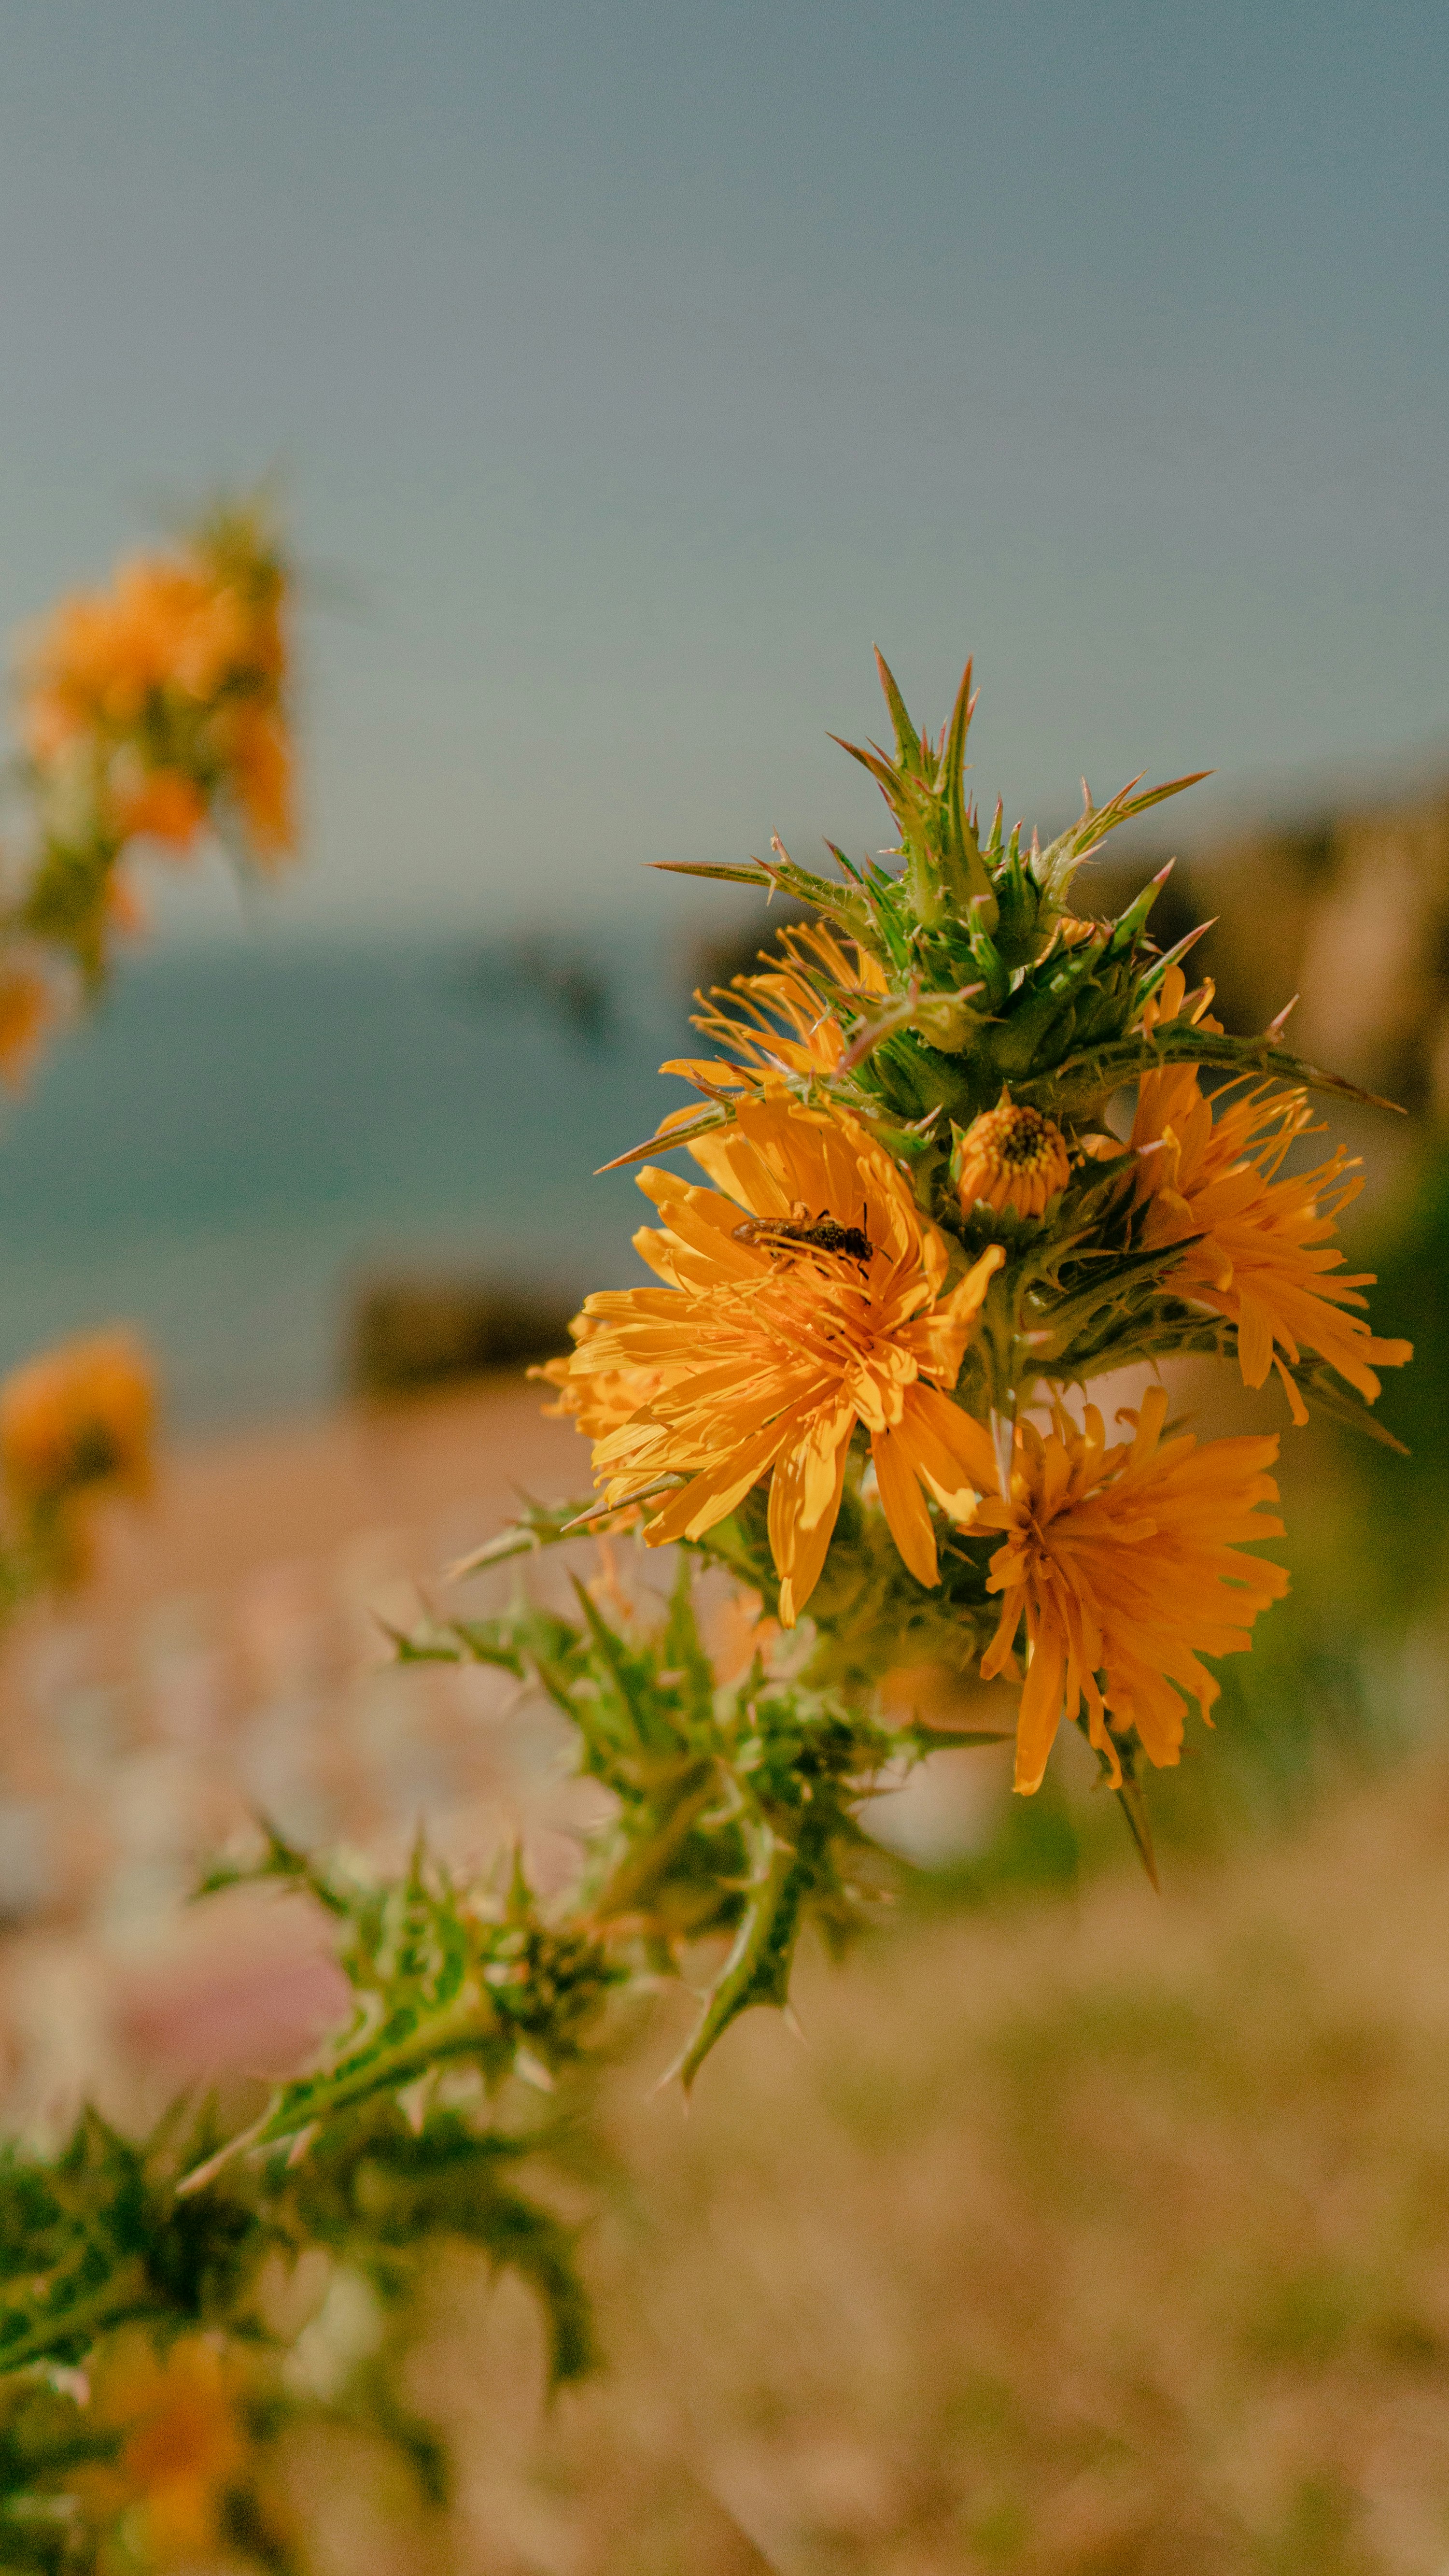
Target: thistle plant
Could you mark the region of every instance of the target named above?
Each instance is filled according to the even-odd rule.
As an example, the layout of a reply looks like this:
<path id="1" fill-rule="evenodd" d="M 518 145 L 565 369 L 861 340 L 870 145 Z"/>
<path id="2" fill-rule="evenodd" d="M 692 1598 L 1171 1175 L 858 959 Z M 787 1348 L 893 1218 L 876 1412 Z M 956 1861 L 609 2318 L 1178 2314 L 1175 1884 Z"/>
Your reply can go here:
<path id="1" fill-rule="evenodd" d="M 634 1240 L 655 1284 L 591 1295 L 573 1326 L 574 1352 L 540 1372 L 592 1448 L 593 1494 L 529 1507 L 459 1571 L 512 1566 L 513 1597 L 487 1615 L 435 1616 L 393 1642 L 399 1661 L 493 1665 L 553 1704 L 603 1802 L 571 1885 L 544 1897 L 514 1855 L 481 1878 L 453 1877 L 422 1848 L 395 1882 L 290 1849 L 273 1833 L 244 1872 L 306 1895 L 330 1918 L 354 2000 L 348 2024 L 244 2120 L 182 2105 L 148 2140 L 125 2140 L 89 2114 L 57 2154 L 13 2154 L 0 2198 L 0 2364 L 10 2391 L 0 2443 L 0 2523 L 9 2564 L 160 2564 L 165 2529 L 281 2569 L 305 2564 L 305 2540 L 269 2515 L 265 2449 L 301 2398 L 276 2284 L 307 2253 L 375 2304 L 377 2334 L 333 2375 L 328 2403 L 398 2442 L 434 2495 L 446 2475 L 436 2436 L 406 2416 L 394 2367 L 430 2254 L 461 2237 L 525 2276 L 541 2298 L 556 2379 L 593 2360 L 581 2253 L 547 2178 L 567 2168 L 590 2072 L 664 1986 L 695 1990 L 674 2073 L 687 2087 L 747 2008 L 785 2008 L 803 1934 L 837 1954 L 881 1912 L 890 1866 L 868 1830 L 873 1796 L 942 1746 L 1015 1742 L 1015 1790 L 1035 1793 L 1062 1724 L 1081 1730 L 1151 1872 L 1146 1773 L 1178 1761 L 1191 1702 L 1208 1718 L 1221 1656 L 1242 1651 L 1288 1576 L 1260 1547 L 1277 1537 L 1276 1431 L 1203 1441 L 1171 1415 L 1165 1362 L 1214 1356 L 1300 1425 L 1314 1408 L 1372 1427 L 1379 1370 L 1408 1360 L 1408 1345 L 1374 1337 L 1332 1232 L 1359 1179 L 1341 1152 L 1303 1168 L 1311 1093 L 1349 1088 L 1292 1055 L 1282 1027 L 1231 1036 L 1186 973 L 1192 938 L 1160 952 L 1150 922 L 1165 870 L 1113 921 L 1073 910 L 1082 869 L 1114 829 L 1195 782 L 1125 788 L 1043 848 L 967 800 L 970 669 L 939 740 L 918 734 L 883 663 L 893 748 L 847 746 L 884 792 L 896 845 L 827 879 L 774 854 L 737 867 L 682 868 L 810 905 L 753 972 L 698 1000 L 707 1053 L 666 1065 L 696 1096 L 629 1152 L 652 1216 Z M 1014 1725 L 892 1723 L 891 1673 L 928 1662 L 970 1684 L 1006 1680 L 1019 1692 Z M 146 2479 L 182 2389 L 202 2425 L 177 2492 Z M 591 1569 L 592 1541 L 673 1554 L 660 1590 Z M 532 1578 L 543 1551 L 573 1545 L 569 1604 Z M 1094 1403 L 1090 1387 L 1131 1366 L 1150 1381 L 1135 1404 Z"/>
<path id="2" fill-rule="evenodd" d="M 1287 1587 L 1282 1570 L 1242 1550 L 1274 1535 L 1276 1434 L 1206 1444 L 1167 1423 L 1167 1393 L 1155 1385 L 1114 1444 L 1085 1390 L 1095 1377 L 1192 1353 L 1230 1358 L 1254 1390 L 1275 1373 L 1298 1425 L 1310 1401 L 1368 1424 L 1381 1368 L 1408 1360 L 1408 1345 L 1374 1337 L 1330 1236 L 1359 1179 L 1339 1151 L 1313 1171 L 1284 1171 L 1287 1149 L 1312 1127 L 1308 1092 L 1350 1088 L 1287 1050 L 1282 1018 L 1260 1037 L 1231 1037 L 1211 1015 L 1212 986 L 1189 993 L 1184 964 L 1197 934 L 1160 953 L 1148 928 L 1166 868 L 1111 922 L 1067 910 L 1077 874 L 1114 828 L 1196 782 L 1125 788 L 1043 848 L 995 818 L 984 838 L 964 786 L 971 667 L 938 742 L 917 734 L 883 662 L 895 752 L 845 745 L 879 783 L 898 832 L 898 867 L 837 857 L 840 884 L 809 876 L 786 857 L 693 871 L 810 900 L 820 919 L 784 936 L 782 961 L 702 1000 L 700 1024 L 722 1055 L 671 1064 L 703 1097 L 618 1162 L 685 1146 L 709 1189 L 650 1163 L 638 1176 L 661 1221 L 635 1238 L 662 1287 L 593 1295 L 576 1321 L 573 1359 L 549 1372 L 592 1447 L 604 1514 L 636 1517 L 647 1545 L 686 1542 L 744 1572 L 784 1630 L 813 1603 L 818 1658 L 829 1665 L 836 1622 L 817 1586 L 840 1587 L 888 1538 L 921 1595 L 975 1594 L 966 1665 L 1022 1679 L 1015 1787 L 1035 1791 L 1060 1722 L 1079 1722 L 1142 1836 L 1137 1764 L 1177 1761 L 1188 1695 L 1206 1717 L 1218 1685 L 1200 1658 L 1246 1649 L 1257 1613 Z M 1129 1134 L 1112 1125 L 1113 1104 L 1136 1093 Z M 999 1596 L 999 1624 L 985 1644 L 980 1614 Z M 900 1659 L 887 1625 L 875 1669 Z"/>

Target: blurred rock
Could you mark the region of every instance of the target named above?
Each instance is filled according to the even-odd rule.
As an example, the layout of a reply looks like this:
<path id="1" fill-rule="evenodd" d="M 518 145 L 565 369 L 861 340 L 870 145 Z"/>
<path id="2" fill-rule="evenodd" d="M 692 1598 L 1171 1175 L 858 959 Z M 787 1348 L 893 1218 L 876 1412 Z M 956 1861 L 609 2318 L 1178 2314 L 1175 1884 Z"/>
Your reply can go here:
<path id="1" fill-rule="evenodd" d="M 568 1323 L 577 1301 L 542 1287 L 453 1279 L 404 1278 L 366 1283 L 358 1295 L 348 1338 L 347 1375 L 350 1390 L 364 1395 L 397 1395 L 502 1369 L 520 1367 L 569 1349 Z"/>
<path id="2" fill-rule="evenodd" d="M 1398 802 L 1359 806 L 1235 833 L 1181 858 L 1154 911 L 1152 929 L 1161 946 L 1168 948 L 1204 919 L 1214 925 L 1193 951 L 1193 974 L 1213 978 L 1224 1025 L 1241 1032 L 1262 1031 L 1301 990 L 1288 1041 L 1302 1056 L 1449 1125 L 1449 786 L 1438 786 Z M 762 952 L 778 953 L 780 931 L 811 917 L 801 905 L 759 902 L 694 940 L 684 961 L 692 985 L 719 986 L 758 967 Z M 1170 843 L 1092 862 L 1077 879 L 1076 904 L 1083 914 L 1115 915 L 1172 853 Z"/>
<path id="3" fill-rule="evenodd" d="M 462 973 L 462 987 L 472 1000 L 489 1006 L 541 1008 L 571 1037 L 595 1049 L 608 1045 L 617 1033 L 618 1011 L 611 983 L 592 952 L 563 943 L 552 933 L 537 931 L 479 949 Z"/>
<path id="4" fill-rule="evenodd" d="M 1193 953 L 1193 972 L 1213 977 L 1224 1024 L 1239 1031 L 1261 1030 L 1301 990 L 1288 1041 L 1305 1057 L 1399 1102 L 1449 1121 L 1449 789 L 1441 788 L 1400 803 L 1352 810 L 1297 826 L 1247 833 L 1180 862 L 1153 915 L 1153 933 L 1165 947 L 1205 917 L 1215 925 Z M 1161 852 L 1091 866 L 1078 881 L 1080 909 L 1097 914 L 1115 911 L 1163 862 Z"/>
<path id="5" fill-rule="evenodd" d="M 734 921 L 719 922 L 688 940 L 681 962 L 688 992 L 728 986 L 736 975 L 755 973 L 761 966 L 782 959 L 781 933 L 818 918 L 812 908 L 782 897 L 765 900 L 763 896 L 751 902 L 747 911 L 736 910 Z"/>

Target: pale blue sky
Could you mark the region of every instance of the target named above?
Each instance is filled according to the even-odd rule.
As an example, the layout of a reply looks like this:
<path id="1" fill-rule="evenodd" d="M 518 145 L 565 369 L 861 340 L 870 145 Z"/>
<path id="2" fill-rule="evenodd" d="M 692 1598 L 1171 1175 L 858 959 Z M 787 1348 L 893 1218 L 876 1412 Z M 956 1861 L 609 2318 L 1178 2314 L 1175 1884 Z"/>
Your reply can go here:
<path id="1" fill-rule="evenodd" d="M 280 460 L 304 557 L 354 586 L 356 605 L 308 621 L 311 863 L 288 918 L 491 920 L 635 902 L 646 857 L 745 855 L 777 828 L 800 854 L 881 840 L 884 814 L 823 735 L 878 726 L 868 648 L 878 639 L 922 712 L 939 720 L 967 648 L 978 655 L 977 783 L 1047 821 L 1068 811 L 1083 766 L 1100 794 L 1134 770 L 1214 766 L 1230 801 L 1299 794 L 1306 779 L 1448 761 L 1449 19 L 1440 6 L 1026 0 L 1026 5 L 534 0 L 4 0 L 0 8 L 0 616 L 8 626 L 143 534 L 155 508 Z"/>

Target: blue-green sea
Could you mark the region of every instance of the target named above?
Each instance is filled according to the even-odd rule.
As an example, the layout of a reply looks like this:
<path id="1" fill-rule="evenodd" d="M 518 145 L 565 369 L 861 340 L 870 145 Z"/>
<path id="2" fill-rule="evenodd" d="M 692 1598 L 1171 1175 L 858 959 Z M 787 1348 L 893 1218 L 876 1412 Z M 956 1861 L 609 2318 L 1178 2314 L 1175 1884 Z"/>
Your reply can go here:
<path id="1" fill-rule="evenodd" d="M 629 939 L 580 935 L 574 943 L 241 944 L 144 955 L 125 964 L 97 1013 L 56 1045 L 0 1128 L 0 1368 L 56 1338 L 124 1318 L 142 1329 L 161 1360 L 172 1424 L 196 1427 L 316 1409 L 338 1392 L 348 1308 L 360 1281 L 376 1272 L 446 1272 L 552 1285 L 570 1295 L 642 1275 L 628 1237 L 647 1212 L 627 1173 L 591 1178 L 597 1164 L 648 1135 L 662 1112 L 690 1096 L 655 1069 L 689 1042 L 683 961 Z"/>

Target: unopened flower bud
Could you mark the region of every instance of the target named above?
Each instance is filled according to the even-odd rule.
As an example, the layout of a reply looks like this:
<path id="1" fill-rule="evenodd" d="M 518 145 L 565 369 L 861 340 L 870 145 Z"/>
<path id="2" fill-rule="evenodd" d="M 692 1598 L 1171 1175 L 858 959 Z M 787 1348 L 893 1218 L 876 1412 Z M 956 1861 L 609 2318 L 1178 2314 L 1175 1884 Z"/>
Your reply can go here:
<path id="1" fill-rule="evenodd" d="M 1068 1151 L 1060 1129 L 1038 1110 L 1003 1099 L 994 1110 L 980 1114 L 960 1138 L 952 1165 L 961 1212 L 968 1215 L 979 1201 L 998 1213 L 1010 1209 L 1023 1216 L 1039 1216 L 1071 1177 Z"/>

